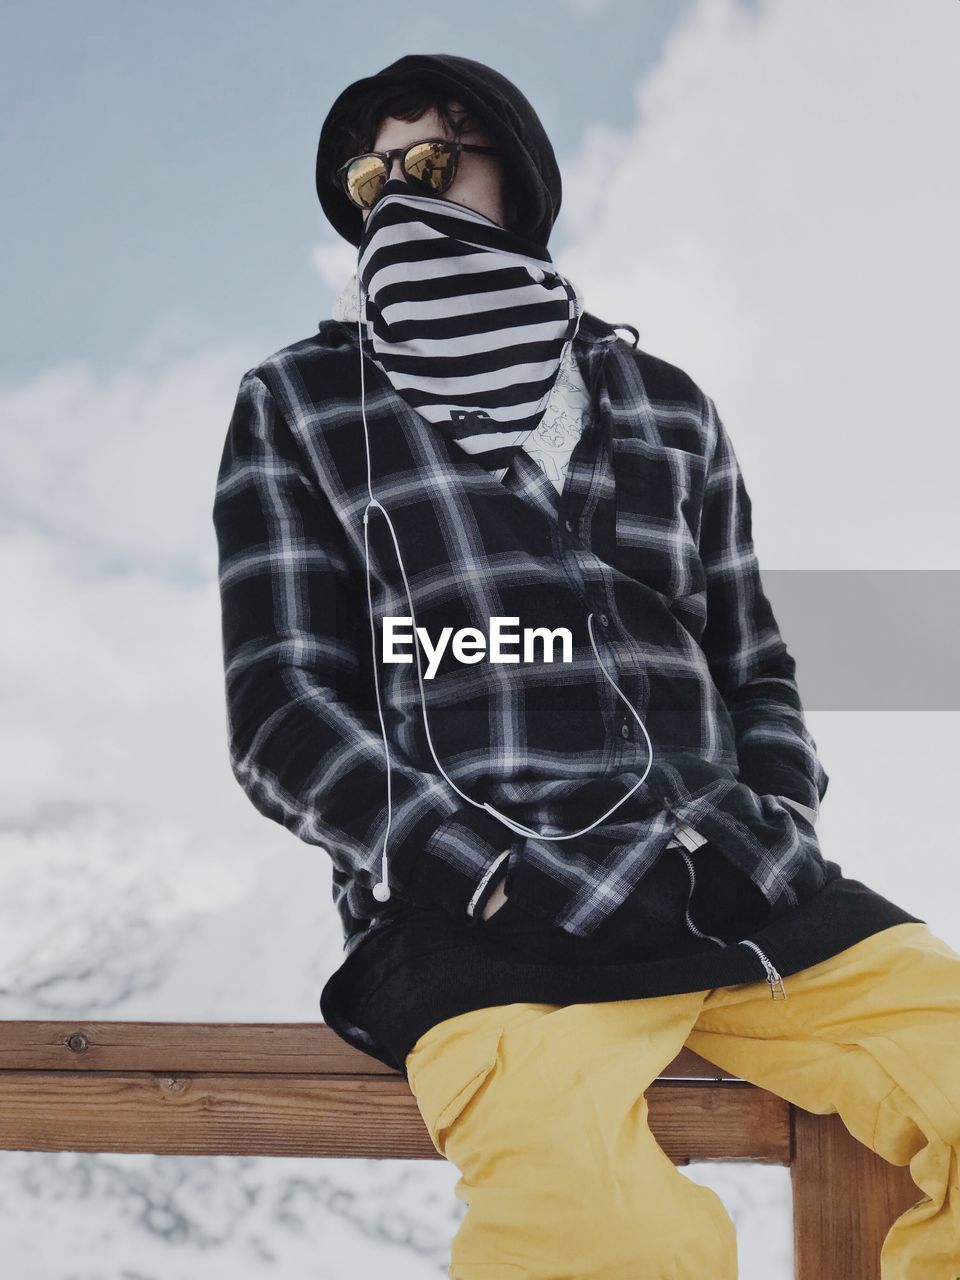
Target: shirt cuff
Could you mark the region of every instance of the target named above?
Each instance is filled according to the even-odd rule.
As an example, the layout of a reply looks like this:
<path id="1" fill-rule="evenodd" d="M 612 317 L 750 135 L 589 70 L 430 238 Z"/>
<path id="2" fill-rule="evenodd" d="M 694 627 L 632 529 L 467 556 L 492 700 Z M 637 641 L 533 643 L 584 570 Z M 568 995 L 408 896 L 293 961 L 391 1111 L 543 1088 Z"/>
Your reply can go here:
<path id="1" fill-rule="evenodd" d="M 777 797 L 784 803 L 791 806 L 802 814 L 813 824 L 815 824 L 818 816 L 818 811 L 806 805 L 796 801 L 786 796 L 781 795 Z"/>
<path id="2" fill-rule="evenodd" d="M 408 884 L 412 901 L 426 907 L 439 908 L 459 917 L 473 918 L 481 898 L 490 891 L 509 850 L 504 851 L 505 828 L 499 819 L 486 810 L 466 804 L 441 821 L 411 862 Z"/>
<path id="3" fill-rule="evenodd" d="M 508 860 L 513 845 L 499 855 L 484 875 L 467 907 L 467 915 L 477 921 L 482 921 L 485 907 L 498 885 L 500 885 L 506 873 Z"/>

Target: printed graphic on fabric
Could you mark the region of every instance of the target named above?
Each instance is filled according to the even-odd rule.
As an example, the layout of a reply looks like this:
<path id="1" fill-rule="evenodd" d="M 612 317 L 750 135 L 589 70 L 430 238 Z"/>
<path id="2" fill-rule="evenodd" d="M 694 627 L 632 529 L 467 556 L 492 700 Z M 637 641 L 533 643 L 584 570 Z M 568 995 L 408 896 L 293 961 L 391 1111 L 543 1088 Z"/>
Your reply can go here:
<path id="1" fill-rule="evenodd" d="M 413 653 L 398 652 L 396 645 L 412 645 L 414 629 L 429 659 L 425 679 L 433 678 L 448 647 L 458 662 L 473 665 L 486 658 L 494 663 L 572 662 L 572 634 L 568 628 L 525 627 L 522 634 L 523 646 L 522 654 L 505 651 L 503 645 L 513 646 L 520 643 L 520 636 L 508 629 L 520 623 L 517 616 L 491 616 L 490 621 L 489 650 L 487 638 L 479 628 L 463 627 L 454 632 L 451 626 L 443 627 L 436 644 L 432 641 L 425 627 L 411 628 L 411 616 L 386 615 L 384 619 L 382 658 L 384 663 L 414 663 Z M 561 658 L 555 658 L 555 644 L 559 639 Z"/>

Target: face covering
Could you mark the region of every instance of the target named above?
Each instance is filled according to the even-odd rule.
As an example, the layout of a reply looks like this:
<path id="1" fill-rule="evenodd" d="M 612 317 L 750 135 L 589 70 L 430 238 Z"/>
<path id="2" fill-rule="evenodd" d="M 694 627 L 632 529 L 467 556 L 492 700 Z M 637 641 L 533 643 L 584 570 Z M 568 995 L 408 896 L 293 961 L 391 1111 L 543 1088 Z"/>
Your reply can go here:
<path id="1" fill-rule="evenodd" d="M 582 298 L 574 285 L 555 270 L 547 249 L 508 230 L 481 213 L 441 197 L 416 193 L 400 178 L 385 183 L 382 194 L 367 217 L 358 250 L 358 276 L 366 295 L 363 313 L 374 356 L 397 392 L 423 417 L 488 470 L 502 475 L 544 414 L 568 344 L 576 335 L 583 309 Z"/>

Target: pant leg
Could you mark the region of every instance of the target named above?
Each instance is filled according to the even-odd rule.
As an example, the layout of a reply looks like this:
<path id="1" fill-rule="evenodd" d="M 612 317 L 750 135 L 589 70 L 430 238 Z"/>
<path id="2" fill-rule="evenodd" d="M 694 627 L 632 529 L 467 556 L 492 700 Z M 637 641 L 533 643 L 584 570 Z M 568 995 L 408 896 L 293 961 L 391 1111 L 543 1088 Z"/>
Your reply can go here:
<path id="1" fill-rule="evenodd" d="M 884 1241 L 880 1261 L 881 1280 L 957 1280 L 960 1274 L 960 955 L 921 923 L 909 922 L 887 928 L 827 960 L 784 979 L 785 1001 L 773 1001 L 766 982 L 716 989 L 708 994 L 686 1044 L 705 1058 L 815 1114 L 839 1114 L 850 1133 L 893 1165 L 907 1165 L 924 1198 L 897 1219 Z"/>
<path id="2" fill-rule="evenodd" d="M 645 1090 L 681 1049 L 707 992 L 656 998 L 569 1005 L 518 1003 L 470 1011 L 439 1023 L 419 1039 L 407 1059 L 408 1078 L 435 1147 L 462 1172 L 454 1193 L 469 1206 L 452 1241 L 449 1275 L 454 1280 L 589 1280 L 735 1280 L 737 1275 L 736 1228 L 716 1192 L 687 1178 L 675 1167 L 650 1132 Z"/>

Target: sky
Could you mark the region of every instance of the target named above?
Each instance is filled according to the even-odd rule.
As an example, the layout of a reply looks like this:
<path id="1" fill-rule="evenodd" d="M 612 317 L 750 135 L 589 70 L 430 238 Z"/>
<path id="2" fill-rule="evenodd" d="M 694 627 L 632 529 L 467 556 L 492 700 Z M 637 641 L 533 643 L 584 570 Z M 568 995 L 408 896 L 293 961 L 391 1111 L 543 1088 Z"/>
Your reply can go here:
<path id="1" fill-rule="evenodd" d="M 317 1021 L 319 992 L 341 953 L 324 856 L 254 811 L 227 764 L 212 500 L 216 471 L 240 375 L 268 354 L 313 332 L 354 267 L 354 250 L 325 222 L 312 184 L 316 141 L 325 113 L 344 85 L 408 52 L 457 52 L 492 64 L 520 85 L 540 114 L 560 161 L 565 193 L 549 251 L 601 318 L 635 325 L 643 348 L 684 368 L 715 401 L 735 446 L 753 502 L 755 539 L 831 785 L 819 822 L 825 856 L 920 917 L 957 949 L 958 842 L 944 800 L 954 794 L 960 703 L 921 699 L 949 656 L 920 664 L 911 698 L 890 707 L 898 659 L 954 634 L 960 549 L 955 480 L 960 468 L 955 386 L 960 194 L 953 154 L 960 93 L 955 65 L 960 5 L 724 0 L 488 3 L 472 31 L 446 6 L 207 3 L 6 3 L 2 52 L 4 310 L 0 363 L 0 563 L 8 624 L 0 632 L 0 754 L 0 1017 Z M 440 1275 L 431 1251 L 394 1247 L 371 1225 L 399 1167 L 342 1161 L 335 1176 L 353 1180 L 364 1207 L 361 1226 L 320 1202 L 302 1239 L 268 1216 L 258 1227 L 284 1266 L 302 1265 L 317 1247 L 391 1261 L 399 1276 Z M 41 1186 L 56 1204 L 60 1229 L 38 1243 L 9 1219 L 0 1236 L 31 1259 L 33 1280 L 58 1280 L 63 1234 L 92 1233 L 114 1261 L 170 1275 L 163 1233 L 141 1236 L 57 1198 L 73 1165 L 10 1155 L 26 1208 Z M 785 1280 L 784 1225 L 784 1182 L 727 1166 L 706 1172 L 741 1216 L 743 1275 Z M 870 570 L 891 617 L 904 616 L 899 654 L 849 607 L 864 582 L 834 572 Z M 267 1269 L 253 1239 L 225 1213 L 217 1266 L 237 1277 Z M 431 1188 L 450 1195 L 447 1168 L 403 1170 L 408 1215 L 427 1226 Z M 129 1191 L 148 1166 L 102 1157 L 83 1164 L 107 1197 L 115 1175 Z M 849 710 L 827 677 L 866 663 L 874 697 Z M 249 1172 L 229 1166 L 218 1184 L 242 1201 Z M 278 1164 L 258 1170 L 277 1196 L 296 1171 Z M 194 1184 L 189 1198 L 207 1225 L 221 1210 Z M 830 574 L 847 629 L 823 613 Z M 928 574 L 915 597 L 897 594 L 920 570 Z M 791 589 L 813 570 L 820 589 Z"/>
<path id="2" fill-rule="evenodd" d="M 80 359 L 104 376 L 129 367 L 143 347 L 159 343 L 167 354 L 234 340 L 273 350 L 310 331 L 329 310 L 330 290 L 311 268 L 308 245 L 339 239 L 325 220 L 314 189 L 314 163 L 320 124 L 342 87 L 410 52 L 456 52 L 494 65 L 529 93 L 563 164 L 592 120 L 626 126 L 632 117 L 634 85 L 658 59 L 664 41 L 690 4 L 663 0 L 582 0 L 521 5 L 495 0 L 483 5 L 484 21 L 471 33 L 437 0 L 410 6 L 336 5 L 299 0 L 145 4 L 7 1 L 0 58 L 4 172 L 18 180 L 6 183 L 2 213 L 7 317 L 0 354 L 0 379 L 9 386 L 55 362 Z"/>

